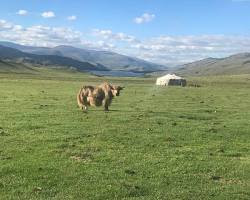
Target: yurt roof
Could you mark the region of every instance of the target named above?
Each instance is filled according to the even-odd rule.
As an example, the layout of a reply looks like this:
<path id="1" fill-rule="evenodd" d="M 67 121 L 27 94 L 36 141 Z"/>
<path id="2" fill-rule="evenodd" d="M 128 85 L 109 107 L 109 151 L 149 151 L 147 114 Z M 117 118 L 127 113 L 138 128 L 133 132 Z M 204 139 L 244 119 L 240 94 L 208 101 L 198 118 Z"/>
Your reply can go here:
<path id="1" fill-rule="evenodd" d="M 167 75 L 157 78 L 160 79 L 184 79 L 181 77 L 177 76 L 174 74 L 167 74 Z"/>

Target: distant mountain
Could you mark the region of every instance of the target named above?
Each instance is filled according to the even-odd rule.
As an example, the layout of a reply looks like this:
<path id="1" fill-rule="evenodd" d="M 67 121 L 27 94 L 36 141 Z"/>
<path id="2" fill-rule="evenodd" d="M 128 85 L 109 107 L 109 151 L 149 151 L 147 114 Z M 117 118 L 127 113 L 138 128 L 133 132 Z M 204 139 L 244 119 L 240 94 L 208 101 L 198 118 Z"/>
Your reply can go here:
<path id="1" fill-rule="evenodd" d="M 41 65 L 49 67 L 57 67 L 55 66 L 61 67 L 72 68 L 76 69 L 80 71 L 101 70 L 107 70 L 106 68 L 100 65 L 96 66 L 87 62 L 83 62 L 69 58 L 56 55 L 37 55 L 23 52 L 14 48 L 12 48 L 0 45 L 0 60 L 4 61 L 8 61 L 22 63 L 28 63 Z"/>
<path id="2" fill-rule="evenodd" d="M 237 54 L 224 58 L 209 58 L 202 60 L 186 64 L 178 67 L 179 68 L 174 69 L 174 72 L 181 75 L 199 76 L 208 75 L 222 75 L 243 74 L 249 74 L 250 72 L 250 53 L 239 53 L 241 54 Z"/>
<path id="3" fill-rule="evenodd" d="M 59 46 L 52 48 L 25 46 L 13 43 L 7 42 L 0 42 L 0 46 L 1 45 L 17 49 L 21 51 L 38 55 L 54 55 L 67 57 L 76 60 L 83 62 L 88 62 L 97 66 L 104 66 L 109 69 L 112 70 L 135 71 L 133 72 L 150 72 L 162 70 L 168 68 L 165 66 L 145 61 L 144 60 L 119 54 L 113 52 L 105 51 L 101 51 L 85 49 L 77 48 L 70 46 Z"/>

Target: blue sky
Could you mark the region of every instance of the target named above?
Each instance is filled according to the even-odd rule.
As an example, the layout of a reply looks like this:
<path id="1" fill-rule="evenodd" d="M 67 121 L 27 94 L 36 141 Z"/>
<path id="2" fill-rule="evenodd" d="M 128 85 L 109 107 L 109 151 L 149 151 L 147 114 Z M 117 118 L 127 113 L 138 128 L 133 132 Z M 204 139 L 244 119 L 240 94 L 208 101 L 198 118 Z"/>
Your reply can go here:
<path id="1" fill-rule="evenodd" d="M 49 46 L 54 46 L 63 44 L 86 48 L 103 49 L 141 58 L 151 61 L 166 64 L 171 64 L 188 62 L 212 56 L 215 57 L 221 57 L 240 52 L 250 51 L 250 0 L 70 0 L 10 0 L 1 2 L 0 13 L 0 40 L 6 40 L 28 45 Z"/>

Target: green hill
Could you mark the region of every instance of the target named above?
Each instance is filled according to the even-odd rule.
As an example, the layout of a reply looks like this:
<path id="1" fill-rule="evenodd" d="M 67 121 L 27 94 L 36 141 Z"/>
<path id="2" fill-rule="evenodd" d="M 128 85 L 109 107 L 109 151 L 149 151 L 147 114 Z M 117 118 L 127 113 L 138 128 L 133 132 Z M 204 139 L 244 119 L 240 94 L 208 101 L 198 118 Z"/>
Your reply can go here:
<path id="1" fill-rule="evenodd" d="M 183 65 L 174 70 L 175 73 L 182 75 L 196 76 L 217 75 L 224 75 L 245 74 L 249 74 L 250 72 L 250 53 L 242 53 L 223 58 L 209 58 L 191 63 Z"/>
<path id="2" fill-rule="evenodd" d="M 74 59 L 56 55 L 37 55 L 23 52 L 19 50 L 13 48 L 2 46 L 0 44 L 0 60 L 5 61 L 5 63 L 14 62 L 23 65 L 26 63 L 32 64 L 33 65 L 37 65 L 49 67 L 61 67 L 79 70 L 80 71 L 101 70 L 107 70 L 104 66 L 98 65 L 98 66 L 91 64 L 87 62 L 82 62 Z M 5 65 L 5 69 L 7 66 L 9 65 Z"/>
<path id="3" fill-rule="evenodd" d="M 4 61 L 0 60 L 0 73 L 34 73 L 36 70 L 36 68 L 29 65 L 30 64 L 20 63 L 12 62 L 8 61 Z"/>

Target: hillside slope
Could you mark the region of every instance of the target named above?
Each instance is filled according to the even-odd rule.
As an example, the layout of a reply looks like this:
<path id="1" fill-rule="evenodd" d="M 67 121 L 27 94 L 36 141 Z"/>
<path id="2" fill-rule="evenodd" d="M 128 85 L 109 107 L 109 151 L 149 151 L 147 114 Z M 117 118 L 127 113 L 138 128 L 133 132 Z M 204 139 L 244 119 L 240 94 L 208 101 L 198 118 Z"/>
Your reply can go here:
<path id="1" fill-rule="evenodd" d="M 35 70 L 33 69 L 27 65 L 23 64 L 23 63 L 7 62 L 0 60 L 0 73 L 31 73 Z"/>
<path id="2" fill-rule="evenodd" d="M 192 75 L 190 76 L 197 75 L 222 75 L 243 74 L 249 74 L 250 72 L 250 53 L 239 53 L 241 54 L 237 54 L 224 58 L 209 58 L 191 63 L 186 64 L 181 66 L 174 70 L 175 73 L 182 75 Z"/>
<path id="3" fill-rule="evenodd" d="M 52 67 L 58 66 L 59 67 L 72 68 L 76 69 L 80 71 L 99 70 L 107 70 L 105 67 L 101 66 L 96 66 L 87 62 L 83 62 L 69 58 L 56 55 L 37 55 L 23 52 L 19 50 L 13 48 L 7 47 L 0 45 L 0 60 L 4 61 L 8 61 L 20 63 L 25 63 L 38 64 L 43 66 Z"/>

